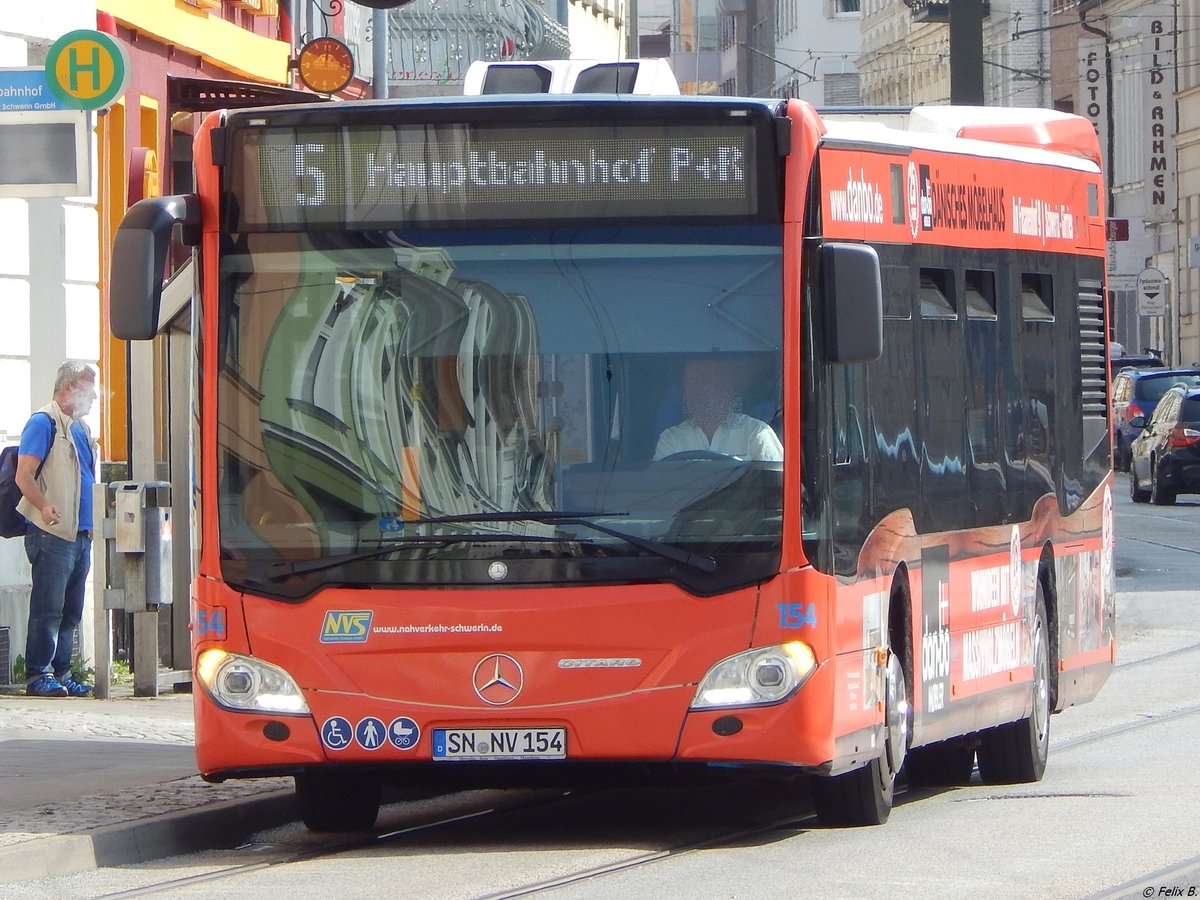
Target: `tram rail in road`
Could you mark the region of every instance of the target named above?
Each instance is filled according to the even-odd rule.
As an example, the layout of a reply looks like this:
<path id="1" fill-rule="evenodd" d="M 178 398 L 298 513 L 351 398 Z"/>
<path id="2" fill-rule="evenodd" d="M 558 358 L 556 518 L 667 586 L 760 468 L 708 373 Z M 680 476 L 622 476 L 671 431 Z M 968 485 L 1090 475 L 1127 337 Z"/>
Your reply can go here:
<path id="1" fill-rule="evenodd" d="M 268 835 L 233 852 L 234 857 L 256 856 L 252 861 L 231 863 L 229 852 L 187 862 L 188 876 L 160 878 L 132 889 L 103 894 L 108 899 L 192 892 L 204 886 L 219 887 L 270 869 L 275 884 L 286 870 L 299 870 L 315 861 L 357 860 L 368 854 L 381 866 L 399 866 L 399 873 L 387 879 L 404 881 L 406 867 L 425 868 L 432 856 L 491 858 L 501 848 L 520 850 L 583 848 L 578 864 L 556 866 L 550 875 L 533 866 L 522 880 L 520 867 L 497 879 L 510 882 L 491 891 L 465 891 L 457 896 L 494 900 L 567 891 L 601 892 L 615 875 L 659 883 L 677 881 L 673 865 L 707 851 L 763 848 L 783 842 L 804 842 L 832 830 L 849 840 L 860 830 L 826 829 L 817 823 L 801 776 L 792 783 L 732 779 L 704 790 L 681 788 L 610 788 L 569 791 L 471 792 L 444 797 L 427 804 L 390 805 L 381 816 L 382 831 L 351 839 L 288 830 L 280 839 Z M 950 813 L 957 829 L 980 827 L 980 805 L 1024 805 L 1032 821 L 1038 805 L 1048 801 L 1121 802 L 1133 799 L 1133 790 L 1101 790 L 1054 779 L 1035 785 L 983 786 L 976 779 L 969 787 L 900 789 L 896 802 L 910 809 L 893 826 L 938 797 L 948 799 L 960 812 Z M 1164 728 L 1195 730 L 1200 702 L 1122 710 L 1052 740 L 1051 768 L 1073 769 L 1076 755 Z M 1134 876 L 1117 886 L 1077 896 L 1122 897 L 1151 888 L 1156 891 L 1179 885 L 1199 884 L 1200 855 Z M 1200 658 L 1200 643 L 1189 643 L 1118 664 L 1115 680 L 1141 682 L 1160 669 L 1193 671 Z M 197 861 L 209 871 L 194 873 Z M 1136 693 L 1136 682 L 1126 687 Z"/>

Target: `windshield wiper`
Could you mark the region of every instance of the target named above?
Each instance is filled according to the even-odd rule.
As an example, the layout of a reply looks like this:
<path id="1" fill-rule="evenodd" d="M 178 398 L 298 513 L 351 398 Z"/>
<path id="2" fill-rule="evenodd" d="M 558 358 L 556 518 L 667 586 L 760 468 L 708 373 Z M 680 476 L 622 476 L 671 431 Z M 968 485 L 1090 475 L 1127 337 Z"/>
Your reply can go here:
<path id="1" fill-rule="evenodd" d="M 547 511 L 495 512 L 423 518 L 413 521 L 413 525 L 520 521 L 551 522 L 561 525 L 579 525 L 616 538 L 645 551 L 699 570 L 707 574 L 715 572 L 718 566 L 717 561 L 711 557 L 691 553 L 670 545 L 644 538 L 596 523 L 591 518 L 625 516 L 629 513 Z"/>
<path id="2" fill-rule="evenodd" d="M 294 563 L 280 562 L 269 567 L 268 581 L 281 581 L 291 576 L 309 574 L 333 568 L 353 562 L 367 560 L 420 544 L 433 545 L 474 542 L 546 542 L 561 543 L 561 538 L 550 536 L 530 536 L 507 533 L 486 533 L 403 537 L 387 540 L 370 549 Z"/>
<path id="3" fill-rule="evenodd" d="M 529 521 L 579 525 L 616 538 L 647 552 L 710 574 L 717 570 L 717 561 L 711 557 L 694 554 L 669 545 L 649 540 L 590 521 L 585 516 L 616 516 L 624 513 L 532 512 L 496 512 L 423 518 L 404 522 L 406 526 Z M 315 573 L 353 562 L 367 560 L 418 544 L 439 545 L 472 542 L 525 542 L 560 543 L 563 537 L 547 535 L 521 535 L 509 533 L 474 533 L 443 535 L 418 535 L 392 539 L 366 550 L 294 563 L 280 562 L 269 567 L 268 581 L 281 581 L 291 576 Z"/>

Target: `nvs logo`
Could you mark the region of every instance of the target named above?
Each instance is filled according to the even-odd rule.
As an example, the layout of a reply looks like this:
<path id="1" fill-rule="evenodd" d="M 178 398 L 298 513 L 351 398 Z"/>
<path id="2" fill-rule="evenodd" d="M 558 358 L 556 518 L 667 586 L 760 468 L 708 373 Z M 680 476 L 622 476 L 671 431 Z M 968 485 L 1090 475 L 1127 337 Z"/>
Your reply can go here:
<path id="1" fill-rule="evenodd" d="M 365 610 L 353 611 L 339 611 L 331 610 L 326 612 L 321 631 L 320 643 L 361 643 L 366 642 L 374 612 Z"/>

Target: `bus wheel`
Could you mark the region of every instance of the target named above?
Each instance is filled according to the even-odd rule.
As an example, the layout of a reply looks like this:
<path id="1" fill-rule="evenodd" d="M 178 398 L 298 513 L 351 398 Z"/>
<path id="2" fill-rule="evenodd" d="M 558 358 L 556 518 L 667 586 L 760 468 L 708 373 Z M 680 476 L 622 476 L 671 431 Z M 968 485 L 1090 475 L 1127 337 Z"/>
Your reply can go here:
<path id="1" fill-rule="evenodd" d="M 958 741 L 940 743 L 909 750 L 906 760 L 906 775 L 909 784 L 915 786 L 956 786 L 969 784 L 974 767 L 975 750 L 971 743 Z"/>
<path id="2" fill-rule="evenodd" d="M 321 832 L 342 832 L 370 830 L 375 824 L 381 801 L 381 785 L 373 778 L 359 773 L 317 770 L 304 772 L 295 776 L 296 793 L 302 819 L 309 830 Z"/>
<path id="3" fill-rule="evenodd" d="M 911 711 L 903 668 L 895 654 L 889 650 L 885 678 L 885 706 L 884 745 L 882 754 L 864 767 L 840 775 L 815 777 L 812 786 L 813 801 L 819 820 L 826 825 L 854 826 L 882 824 L 887 821 L 893 802 L 895 780 L 905 760 L 911 722 Z"/>
<path id="4" fill-rule="evenodd" d="M 1008 784 L 1041 781 L 1048 760 L 1050 716 L 1050 669 L 1045 594 L 1042 581 L 1039 577 L 1032 635 L 1033 645 L 1033 707 L 1030 717 L 982 731 L 976 757 L 981 777 L 985 784 Z"/>

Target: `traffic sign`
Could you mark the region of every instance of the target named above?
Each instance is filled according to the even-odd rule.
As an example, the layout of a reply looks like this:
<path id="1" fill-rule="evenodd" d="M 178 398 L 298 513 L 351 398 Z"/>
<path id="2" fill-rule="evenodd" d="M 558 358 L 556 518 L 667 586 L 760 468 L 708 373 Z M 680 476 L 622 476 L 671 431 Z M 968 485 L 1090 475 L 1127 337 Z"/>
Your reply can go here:
<path id="1" fill-rule="evenodd" d="M 44 68 L 27 67 L 23 68 L 0 68 L 0 112 L 60 111 L 67 108 L 55 95 L 48 85 Z"/>
<path id="2" fill-rule="evenodd" d="M 1116 242 L 1129 241 L 1129 219 L 1108 218 L 1106 221 L 1106 240 Z"/>
<path id="3" fill-rule="evenodd" d="M 1167 298 L 1167 285 L 1166 278 L 1162 271 L 1156 268 L 1145 268 L 1138 275 L 1137 282 L 1138 314 L 1146 316 L 1162 316 L 1166 314 Z"/>
<path id="4" fill-rule="evenodd" d="M 102 32 L 84 29 L 70 32 L 59 38 L 50 48 L 45 65 L 46 80 L 54 94 L 69 108 L 91 110 L 107 108 L 120 97 L 124 90 L 129 74 L 128 60 L 123 47 L 110 36 Z"/>

